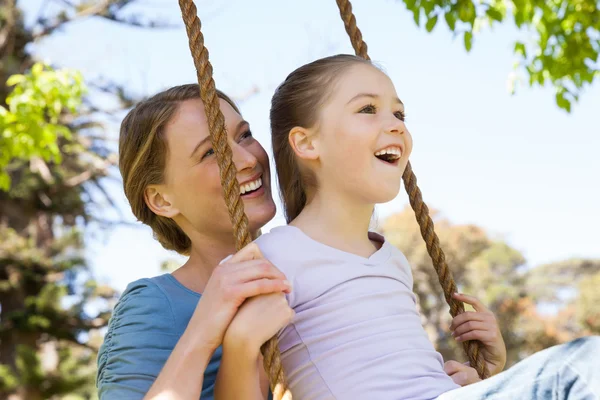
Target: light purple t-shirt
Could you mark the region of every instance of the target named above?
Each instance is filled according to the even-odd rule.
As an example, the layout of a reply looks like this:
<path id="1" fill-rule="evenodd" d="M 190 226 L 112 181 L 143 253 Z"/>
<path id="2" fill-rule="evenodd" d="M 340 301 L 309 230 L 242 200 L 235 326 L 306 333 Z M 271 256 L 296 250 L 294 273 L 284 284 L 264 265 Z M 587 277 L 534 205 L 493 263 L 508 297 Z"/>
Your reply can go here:
<path id="1" fill-rule="evenodd" d="M 371 239 L 382 243 L 381 248 L 368 258 L 342 251 L 313 240 L 295 226 L 281 226 L 258 238 L 256 242 L 267 259 L 284 272 L 293 285 L 293 291 L 286 298 L 296 314 L 293 321 L 279 333 L 279 343 L 283 365 L 294 400 L 356 399 L 383 400 L 420 400 L 433 399 L 443 393 L 458 387 L 444 371 L 442 357 L 434 348 L 422 326 L 416 307 L 416 298 L 413 292 L 413 279 L 407 259 L 400 251 L 375 232 L 369 234 Z"/>

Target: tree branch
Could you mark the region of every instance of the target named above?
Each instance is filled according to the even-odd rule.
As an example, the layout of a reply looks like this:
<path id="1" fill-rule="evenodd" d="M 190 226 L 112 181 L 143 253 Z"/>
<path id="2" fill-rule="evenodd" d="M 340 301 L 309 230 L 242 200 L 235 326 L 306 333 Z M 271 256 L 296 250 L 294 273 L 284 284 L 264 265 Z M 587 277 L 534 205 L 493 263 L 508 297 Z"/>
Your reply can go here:
<path id="1" fill-rule="evenodd" d="M 82 184 L 87 181 L 96 177 L 99 173 L 106 174 L 107 170 L 110 166 L 114 166 L 117 165 L 117 160 L 110 158 L 94 169 L 89 169 L 64 181 L 63 185 L 68 188 L 71 188 Z"/>
<path id="2" fill-rule="evenodd" d="M 50 34 L 64 25 L 78 20 L 93 17 L 98 17 L 118 23 L 139 28 L 174 28 L 179 26 L 176 25 L 152 21 L 145 23 L 139 20 L 134 15 L 126 19 L 117 15 L 123 8 L 136 0 L 99 0 L 84 6 L 75 4 L 67 0 L 61 0 L 59 1 L 72 10 L 69 11 L 75 11 L 74 15 L 69 16 L 66 10 L 58 14 L 53 21 L 47 24 L 47 20 L 39 19 L 37 23 L 41 26 L 41 30 L 33 35 L 33 40 L 36 41 L 45 36 Z"/>
<path id="3" fill-rule="evenodd" d="M 107 12 L 113 0 L 101 0 L 96 4 L 82 9 L 70 17 L 63 11 L 57 16 L 57 20 L 50 24 L 43 27 L 41 31 L 33 35 L 33 39 L 34 41 L 53 32 L 55 30 L 67 23 L 75 21 L 75 20 L 101 14 L 102 13 Z M 62 0 L 62 2 L 67 4 L 76 9 L 75 5 L 69 3 L 69 2 Z"/>
<path id="4" fill-rule="evenodd" d="M 6 55 L 12 54 L 13 41 L 14 37 L 14 29 L 16 21 L 16 0 L 8 0 L 4 11 L 5 15 L 0 16 L 0 22 L 3 22 L 4 27 L 0 31 L 0 61 Z"/>

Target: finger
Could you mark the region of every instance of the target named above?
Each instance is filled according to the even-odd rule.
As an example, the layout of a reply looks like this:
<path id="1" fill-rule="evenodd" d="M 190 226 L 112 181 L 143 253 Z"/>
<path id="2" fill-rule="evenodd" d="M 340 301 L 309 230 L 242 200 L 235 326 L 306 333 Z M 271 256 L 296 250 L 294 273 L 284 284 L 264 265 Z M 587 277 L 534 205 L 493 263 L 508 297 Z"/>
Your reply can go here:
<path id="1" fill-rule="evenodd" d="M 466 372 L 467 378 L 467 384 L 470 384 L 481 381 L 482 380 L 479 375 L 476 369 L 470 367 L 464 372 Z"/>
<path id="2" fill-rule="evenodd" d="M 477 373 L 475 369 L 471 368 L 464 370 L 462 370 L 450 376 L 455 383 L 461 386 L 465 386 L 479 381 L 481 380 Z"/>
<path id="3" fill-rule="evenodd" d="M 468 332 L 477 330 L 484 331 L 490 331 L 494 329 L 494 328 L 483 322 L 475 321 L 469 321 L 464 323 L 459 326 L 452 332 L 452 336 L 458 337 L 467 333 Z"/>
<path id="4" fill-rule="evenodd" d="M 444 370 L 449 376 L 454 374 L 462 370 L 467 367 L 465 365 L 453 360 L 450 360 L 444 363 Z"/>
<path id="5" fill-rule="evenodd" d="M 460 293 L 455 293 L 454 292 L 453 297 L 468 304 L 472 305 L 475 309 L 475 310 L 479 312 L 488 311 L 488 309 L 476 298 L 472 296 Z"/>
<path id="6" fill-rule="evenodd" d="M 238 262 L 264 258 L 264 257 L 259 247 L 256 243 L 252 242 L 240 250 L 231 257 L 226 263 L 236 263 Z"/>
<path id="7" fill-rule="evenodd" d="M 458 342 L 463 342 L 473 340 L 479 340 L 483 342 L 488 342 L 488 343 L 493 341 L 494 334 L 489 331 L 476 330 L 470 331 L 462 335 L 455 337 Z"/>
<path id="8" fill-rule="evenodd" d="M 231 283 L 243 283 L 258 279 L 275 279 L 286 280 L 287 278 L 283 272 L 282 272 L 266 259 L 259 259 L 255 260 L 245 261 L 225 266 L 224 268 L 227 268 L 226 274 Z"/>
<path id="9" fill-rule="evenodd" d="M 277 279 L 260 279 L 247 282 L 241 285 L 235 290 L 236 296 L 239 299 L 245 299 L 263 294 L 275 293 L 280 292 L 286 292 L 290 290 L 290 287 L 282 281 Z"/>
<path id="10" fill-rule="evenodd" d="M 455 383 L 460 386 L 464 386 L 468 384 L 468 376 L 466 372 L 467 371 L 459 371 L 451 375 L 449 375 L 454 382 Z"/>
<path id="11" fill-rule="evenodd" d="M 281 308 L 278 313 L 279 317 L 280 323 L 279 329 L 281 329 L 288 325 L 293 319 L 295 315 L 295 311 L 290 307 L 286 305 L 286 306 Z"/>
<path id="12" fill-rule="evenodd" d="M 466 311 L 453 318 L 452 322 L 450 326 L 450 330 L 452 331 L 462 324 L 468 321 L 485 321 L 485 315 L 478 312 Z"/>

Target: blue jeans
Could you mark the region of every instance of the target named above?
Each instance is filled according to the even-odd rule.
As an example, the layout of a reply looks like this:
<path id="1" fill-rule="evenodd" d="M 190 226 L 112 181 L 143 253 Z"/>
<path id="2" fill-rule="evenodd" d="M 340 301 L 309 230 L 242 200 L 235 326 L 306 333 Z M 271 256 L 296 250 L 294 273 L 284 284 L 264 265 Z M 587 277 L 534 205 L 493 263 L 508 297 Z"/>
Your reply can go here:
<path id="1" fill-rule="evenodd" d="M 523 360 L 504 372 L 480 382 L 444 393 L 437 400 L 480 399 L 509 400 L 600 400 L 600 336 L 593 336 L 579 339 L 543 350 Z"/>

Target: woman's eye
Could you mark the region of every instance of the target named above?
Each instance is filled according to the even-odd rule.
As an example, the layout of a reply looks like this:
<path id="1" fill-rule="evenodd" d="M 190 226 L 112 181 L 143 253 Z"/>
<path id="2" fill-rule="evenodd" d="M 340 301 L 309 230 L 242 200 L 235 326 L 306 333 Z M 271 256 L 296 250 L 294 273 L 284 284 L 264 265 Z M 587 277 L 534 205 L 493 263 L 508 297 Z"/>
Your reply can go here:
<path id="1" fill-rule="evenodd" d="M 376 113 L 376 108 L 374 105 L 370 104 L 360 109 L 359 113 L 367 113 L 371 114 L 372 113 Z"/>
<path id="2" fill-rule="evenodd" d="M 400 120 L 403 121 L 405 121 L 406 117 L 406 115 L 404 111 L 398 111 L 393 114 Z"/>
<path id="3" fill-rule="evenodd" d="M 212 149 L 208 150 L 201 158 L 201 160 L 205 159 L 205 158 L 214 154 L 214 150 Z"/>

